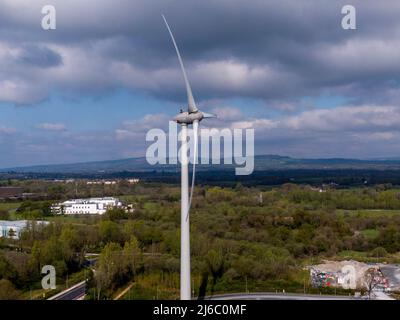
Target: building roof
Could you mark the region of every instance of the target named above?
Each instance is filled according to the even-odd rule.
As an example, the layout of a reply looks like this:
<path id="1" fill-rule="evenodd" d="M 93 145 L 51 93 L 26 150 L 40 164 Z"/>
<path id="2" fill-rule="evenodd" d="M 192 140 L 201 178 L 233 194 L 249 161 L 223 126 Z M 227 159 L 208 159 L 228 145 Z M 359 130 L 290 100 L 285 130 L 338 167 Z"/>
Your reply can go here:
<path id="1" fill-rule="evenodd" d="M 76 199 L 68 200 L 57 205 L 61 205 L 78 204 L 88 204 L 106 202 L 115 201 L 119 201 L 119 199 L 117 198 L 109 197 L 106 197 L 102 198 L 94 198 L 80 199 Z"/>

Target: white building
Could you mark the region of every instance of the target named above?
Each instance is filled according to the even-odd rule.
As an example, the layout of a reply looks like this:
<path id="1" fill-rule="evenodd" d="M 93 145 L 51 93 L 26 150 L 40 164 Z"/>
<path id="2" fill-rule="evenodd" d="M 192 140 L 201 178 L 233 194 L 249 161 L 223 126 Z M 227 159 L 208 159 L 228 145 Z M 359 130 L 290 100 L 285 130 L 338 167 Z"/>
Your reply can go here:
<path id="1" fill-rule="evenodd" d="M 99 198 L 79 199 L 75 199 L 66 201 L 52 206 L 52 212 L 55 214 L 78 215 L 79 214 L 104 214 L 108 209 L 122 206 L 121 202 L 117 198 L 109 197 L 104 198 Z"/>
<path id="2" fill-rule="evenodd" d="M 36 221 L 22 220 L 10 221 L 4 220 L 0 220 L 0 237 L 16 239 L 19 239 L 21 234 L 23 230 L 27 228 L 29 224 L 34 224 L 43 226 L 49 224 L 49 222 L 47 221 Z"/>

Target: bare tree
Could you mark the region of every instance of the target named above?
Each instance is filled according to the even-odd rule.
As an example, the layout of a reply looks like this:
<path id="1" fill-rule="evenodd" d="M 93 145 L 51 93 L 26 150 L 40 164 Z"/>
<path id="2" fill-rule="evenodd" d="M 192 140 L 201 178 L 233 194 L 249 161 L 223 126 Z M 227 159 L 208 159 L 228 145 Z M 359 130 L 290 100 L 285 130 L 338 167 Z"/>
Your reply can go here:
<path id="1" fill-rule="evenodd" d="M 370 268 L 365 272 L 364 277 L 364 283 L 366 287 L 369 299 L 371 299 L 371 295 L 373 290 L 376 288 L 379 283 L 379 273 L 377 269 L 375 268 Z"/>

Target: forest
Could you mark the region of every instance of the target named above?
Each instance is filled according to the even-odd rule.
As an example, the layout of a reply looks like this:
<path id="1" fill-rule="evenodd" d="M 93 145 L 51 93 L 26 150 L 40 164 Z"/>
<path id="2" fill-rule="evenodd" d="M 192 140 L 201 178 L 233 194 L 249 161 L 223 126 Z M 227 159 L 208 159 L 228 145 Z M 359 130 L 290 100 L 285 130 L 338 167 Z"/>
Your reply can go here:
<path id="1" fill-rule="evenodd" d="M 308 272 L 303 268 L 325 258 L 341 260 L 354 259 L 360 261 L 400 263 L 400 189 L 389 184 L 344 188 L 331 184 L 315 186 L 289 183 L 278 186 L 259 186 L 249 187 L 238 183 L 232 187 L 200 186 L 196 188 L 191 215 L 191 244 L 193 295 L 198 299 L 215 293 L 283 290 L 287 292 L 330 293 L 329 288 L 314 288 L 310 286 Z M 131 288 L 123 295 L 123 299 L 175 299 L 179 297 L 180 237 L 180 188 L 174 184 L 142 182 L 131 186 L 123 180 L 112 186 L 89 186 L 81 180 L 71 184 L 32 180 L 11 182 L 31 193 L 47 192 L 37 199 L 11 202 L 0 202 L 0 219 L 39 219 L 51 221 L 48 226 L 40 227 L 32 223 L 19 240 L 0 238 L 0 298 L 42 299 L 54 293 L 40 290 L 41 266 L 48 264 L 56 266 L 58 291 L 74 282 L 88 279 L 86 299 L 112 299 L 124 289 Z M 119 209 L 109 210 L 104 216 L 51 216 L 50 203 L 71 197 L 117 196 L 126 204 L 132 204 L 135 209 L 131 214 Z"/>

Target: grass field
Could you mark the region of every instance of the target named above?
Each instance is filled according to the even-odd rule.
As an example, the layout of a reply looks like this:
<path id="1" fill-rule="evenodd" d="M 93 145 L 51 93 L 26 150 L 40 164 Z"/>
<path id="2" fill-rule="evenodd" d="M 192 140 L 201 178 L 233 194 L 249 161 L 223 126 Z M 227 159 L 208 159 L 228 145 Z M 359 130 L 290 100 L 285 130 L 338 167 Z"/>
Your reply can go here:
<path id="1" fill-rule="evenodd" d="M 0 210 L 9 211 L 16 210 L 20 205 L 20 203 L 18 202 L 10 202 L 12 203 L 4 202 L 5 203 L 0 202 Z"/>
<path id="2" fill-rule="evenodd" d="M 342 259 L 347 259 L 345 260 L 353 259 L 358 261 L 362 261 L 366 259 L 364 258 L 367 258 L 367 252 L 362 252 L 350 250 L 347 250 L 339 252 L 338 256 Z"/>
<path id="3" fill-rule="evenodd" d="M 19 218 L 16 213 L 16 211 L 19 207 L 20 206 L 20 202 L 0 202 L 0 210 L 7 211 L 9 214 L 9 219 L 14 220 L 18 220 Z"/>
<path id="4" fill-rule="evenodd" d="M 375 229 L 364 229 L 366 230 L 361 230 L 363 231 L 359 232 L 367 238 L 370 239 L 374 239 L 379 235 L 379 231 Z"/>

